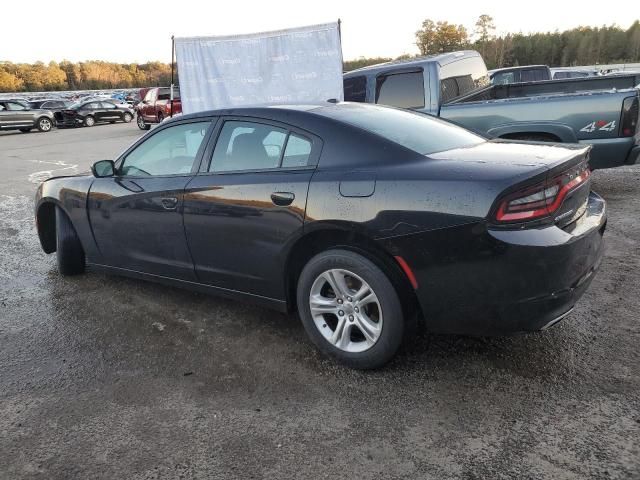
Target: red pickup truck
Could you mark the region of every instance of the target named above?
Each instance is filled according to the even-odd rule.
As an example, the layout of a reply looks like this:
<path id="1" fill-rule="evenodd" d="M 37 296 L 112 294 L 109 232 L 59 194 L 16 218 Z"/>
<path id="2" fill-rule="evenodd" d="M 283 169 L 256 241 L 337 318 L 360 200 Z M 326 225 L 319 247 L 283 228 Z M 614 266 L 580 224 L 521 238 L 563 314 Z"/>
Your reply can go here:
<path id="1" fill-rule="evenodd" d="M 170 87 L 158 87 L 148 89 L 142 100 L 136 107 L 138 127 L 143 130 L 148 130 L 152 124 L 160 123 L 166 118 L 182 112 L 181 108 L 180 93 L 178 88 L 174 86 L 173 105 L 172 109 L 170 97 Z"/>

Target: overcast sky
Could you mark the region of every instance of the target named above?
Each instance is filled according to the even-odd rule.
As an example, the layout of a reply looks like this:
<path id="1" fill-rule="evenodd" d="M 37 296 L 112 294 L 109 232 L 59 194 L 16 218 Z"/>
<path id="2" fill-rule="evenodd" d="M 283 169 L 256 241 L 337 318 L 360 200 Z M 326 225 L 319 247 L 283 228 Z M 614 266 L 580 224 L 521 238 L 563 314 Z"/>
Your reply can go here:
<path id="1" fill-rule="evenodd" d="M 143 2 L 132 0 L 111 0 L 106 2 L 91 0 L 1 0 L 0 61 L 26 62 L 68 59 L 74 61 L 93 59 L 122 62 L 170 61 L 170 36 L 224 35 L 257 32 L 342 20 L 343 56 L 347 60 L 363 56 L 397 56 L 404 53 L 416 53 L 414 34 L 425 18 L 463 24 L 471 32 L 478 15 L 486 13 L 494 17 L 498 33 L 564 30 L 581 25 L 599 25 L 615 23 L 626 29 L 640 13 L 638 0 L 620 0 L 615 2 L 551 0 L 520 1 L 516 0 L 483 2 L 463 0 L 430 2 L 406 0 L 376 1 L 323 0 L 319 1 L 289 0 L 245 0 L 241 1 L 189 0 L 152 0 Z"/>

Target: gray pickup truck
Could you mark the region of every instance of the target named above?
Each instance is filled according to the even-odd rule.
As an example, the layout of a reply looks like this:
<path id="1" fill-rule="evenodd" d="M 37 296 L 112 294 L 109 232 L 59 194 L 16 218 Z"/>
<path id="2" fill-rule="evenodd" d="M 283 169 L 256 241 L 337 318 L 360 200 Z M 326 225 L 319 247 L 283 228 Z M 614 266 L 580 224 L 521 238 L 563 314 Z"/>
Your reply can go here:
<path id="1" fill-rule="evenodd" d="M 371 66 L 349 72 L 344 75 L 344 89 L 345 101 L 376 103 L 411 109 L 444 118 L 493 138 L 499 138 L 562 143 L 579 143 L 593 145 L 590 164 L 592 168 L 605 168 L 637 163 L 640 156 L 640 132 L 638 127 L 640 112 L 640 75 L 544 81 L 503 85 L 490 85 L 485 63 L 476 51 L 464 51 Z"/>

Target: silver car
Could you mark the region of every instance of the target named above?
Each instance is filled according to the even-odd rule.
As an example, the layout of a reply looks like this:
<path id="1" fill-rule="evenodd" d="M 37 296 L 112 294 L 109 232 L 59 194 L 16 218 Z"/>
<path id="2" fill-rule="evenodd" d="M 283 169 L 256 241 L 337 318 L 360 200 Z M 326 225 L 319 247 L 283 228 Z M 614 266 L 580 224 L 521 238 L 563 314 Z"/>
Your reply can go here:
<path id="1" fill-rule="evenodd" d="M 30 131 L 35 128 L 42 132 L 49 132 L 55 124 L 54 116 L 53 112 L 46 110 L 32 109 L 18 102 L 0 100 L 0 130 L 13 130 L 17 129 L 25 133 Z"/>

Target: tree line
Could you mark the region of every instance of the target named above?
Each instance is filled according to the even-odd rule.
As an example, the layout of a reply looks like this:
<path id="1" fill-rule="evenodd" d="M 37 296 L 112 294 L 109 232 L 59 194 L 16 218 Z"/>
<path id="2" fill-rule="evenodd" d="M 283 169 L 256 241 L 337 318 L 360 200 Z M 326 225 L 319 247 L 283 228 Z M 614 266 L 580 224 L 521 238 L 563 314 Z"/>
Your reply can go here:
<path id="1" fill-rule="evenodd" d="M 598 27 L 580 27 L 565 31 L 527 34 L 520 33 L 500 35 L 495 34 L 496 28 L 490 15 L 480 15 L 471 34 L 463 25 L 457 25 L 444 21 L 424 20 L 419 30 L 415 33 L 416 43 L 421 55 L 433 54 L 471 48 L 480 52 L 489 68 L 534 64 L 545 64 L 551 66 L 566 66 L 640 62 L 640 19 L 636 21 L 626 30 L 615 25 Z M 170 85 L 171 64 L 158 62 L 124 64 L 100 61 L 72 62 L 64 60 L 60 62 L 26 64 L 22 63 L 0 62 L 0 92 L 80 90 Z M 344 70 L 348 71 L 368 65 L 393 60 L 392 58 L 378 57 L 344 61 Z M 411 57 L 403 55 L 397 59 Z"/>
<path id="2" fill-rule="evenodd" d="M 33 64 L 5 62 L 0 62 L 0 92 L 81 90 L 123 88 L 169 85 L 171 77 L 171 64 L 159 62 L 150 62 L 142 64 L 123 64 L 100 61 L 90 61 L 74 63 L 65 60 L 59 63 L 53 61 L 47 64 L 39 61 Z"/>

